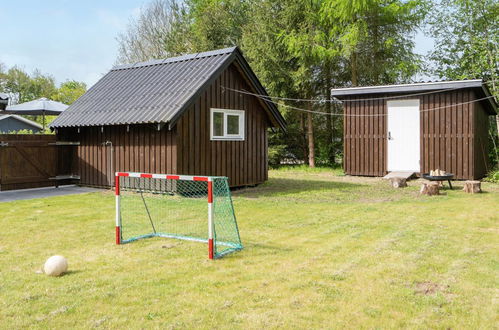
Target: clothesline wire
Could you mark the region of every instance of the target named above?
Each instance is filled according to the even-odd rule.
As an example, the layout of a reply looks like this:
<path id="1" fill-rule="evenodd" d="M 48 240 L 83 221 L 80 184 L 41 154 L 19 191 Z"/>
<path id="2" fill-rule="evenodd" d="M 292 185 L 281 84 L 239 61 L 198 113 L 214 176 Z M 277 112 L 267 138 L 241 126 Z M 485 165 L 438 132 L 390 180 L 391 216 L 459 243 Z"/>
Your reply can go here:
<path id="1" fill-rule="evenodd" d="M 387 113 L 373 114 L 354 114 L 332 113 L 324 112 L 305 109 L 292 106 L 281 103 L 276 102 L 260 97 L 259 98 L 283 107 L 293 110 L 322 115 L 338 116 L 355 117 L 370 117 L 387 116 Z M 495 96 L 488 96 L 482 98 L 460 103 L 438 107 L 427 109 L 423 109 L 419 112 L 428 112 L 463 105 L 470 104 L 492 98 Z"/>
<path id="2" fill-rule="evenodd" d="M 380 100 L 395 99 L 407 97 L 426 95 L 447 92 L 455 90 L 462 89 L 462 87 L 451 88 L 417 93 L 406 94 L 391 96 L 374 98 L 352 99 L 348 100 L 330 99 L 313 99 L 295 98 L 291 98 L 271 96 L 266 95 L 262 94 L 253 93 L 245 90 L 239 90 L 224 86 L 221 86 L 222 90 L 228 90 L 243 94 L 255 96 L 269 101 L 275 100 L 290 101 L 301 102 L 332 103 L 341 104 L 347 102 L 373 101 Z"/>

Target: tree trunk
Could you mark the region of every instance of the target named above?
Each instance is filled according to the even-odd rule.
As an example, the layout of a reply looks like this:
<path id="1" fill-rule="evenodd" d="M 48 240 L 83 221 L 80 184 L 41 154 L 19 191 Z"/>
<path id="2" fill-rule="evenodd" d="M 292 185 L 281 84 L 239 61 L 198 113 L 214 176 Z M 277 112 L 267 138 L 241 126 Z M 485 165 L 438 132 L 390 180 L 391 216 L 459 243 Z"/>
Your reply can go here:
<path id="1" fill-rule="evenodd" d="M 308 144 L 308 157 L 309 167 L 315 167 L 315 155 L 314 142 L 313 121 L 312 113 L 307 113 L 307 124 Z M 310 104 L 308 109 L 312 109 L 312 105 Z"/>
<path id="2" fill-rule="evenodd" d="M 358 81 L 357 62 L 357 55 L 354 50 L 351 55 L 351 81 L 353 86 L 357 86 L 358 85 Z"/>
<path id="3" fill-rule="evenodd" d="M 328 158 L 328 162 L 332 167 L 335 163 L 335 158 L 333 134 L 334 130 L 331 113 L 332 113 L 332 108 L 333 104 L 331 102 L 327 102 L 326 105 L 327 109 L 326 111 L 329 115 L 326 116 L 326 136 L 328 144 L 327 146 Z M 326 72 L 325 79 L 326 79 L 325 83 L 325 87 L 326 91 L 325 90 L 326 99 L 331 99 L 331 90 L 332 86 L 331 82 L 332 78 L 331 65 L 327 59 L 325 67 Z"/>
<path id="4" fill-rule="evenodd" d="M 467 193 L 471 193 L 472 194 L 481 192 L 481 182 L 479 181 L 465 181 L 463 191 Z"/>
<path id="5" fill-rule="evenodd" d="M 379 26 L 377 18 L 379 14 L 374 12 L 372 25 L 373 33 L 372 46 L 373 44 L 373 52 L 372 56 L 373 60 L 373 66 L 372 68 L 374 73 L 373 78 L 372 84 L 376 85 L 380 84 L 380 78 L 382 67 L 382 63 L 385 59 L 380 59 L 379 48 Z"/>
<path id="6" fill-rule="evenodd" d="M 440 187 L 438 182 L 423 182 L 421 186 L 420 193 L 421 194 L 431 196 L 435 195 L 439 195 L 439 189 Z"/>
<path id="7" fill-rule="evenodd" d="M 305 114 L 301 113 L 299 115 L 300 121 L 301 141 L 300 140 L 303 153 L 303 162 L 308 156 L 308 152 L 307 137 L 307 133 L 305 125 Z"/>

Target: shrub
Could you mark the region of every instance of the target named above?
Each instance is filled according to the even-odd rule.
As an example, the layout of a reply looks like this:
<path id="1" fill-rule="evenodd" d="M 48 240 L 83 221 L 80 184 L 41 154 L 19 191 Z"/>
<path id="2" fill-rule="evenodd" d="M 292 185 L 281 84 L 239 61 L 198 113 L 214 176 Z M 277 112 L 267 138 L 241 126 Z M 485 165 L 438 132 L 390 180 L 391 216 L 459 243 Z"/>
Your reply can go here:
<path id="1" fill-rule="evenodd" d="M 273 146 L 269 146 L 268 153 L 268 158 L 269 166 L 274 167 L 276 167 L 280 165 L 282 158 L 283 160 L 286 156 L 286 146 L 284 145 L 271 145 Z"/>
<path id="2" fill-rule="evenodd" d="M 490 171 L 486 177 L 485 177 L 484 181 L 495 183 L 499 183 L 499 168 L 495 168 L 494 170 Z"/>

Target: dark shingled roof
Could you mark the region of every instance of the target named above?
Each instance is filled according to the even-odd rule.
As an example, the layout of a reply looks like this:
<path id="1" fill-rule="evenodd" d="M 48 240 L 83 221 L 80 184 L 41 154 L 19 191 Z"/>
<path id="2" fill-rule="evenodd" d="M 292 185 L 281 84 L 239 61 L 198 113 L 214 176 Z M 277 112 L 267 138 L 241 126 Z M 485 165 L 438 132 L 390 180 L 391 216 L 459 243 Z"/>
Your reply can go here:
<path id="1" fill-rule="evenodd" d="M 128 65 L 116 66 L 51 123 L 52 128 L 65 127 L 94 126 L 155 123 L 167 123 L 171 126 L 175 124 L 184 111 L 192 104 L 204 89 L 210 85 L 219 74 L 235 61 L 239 64 L 258 94 L 267 94 L 237 47 L 223 49 L 159 60 L 155 60 Z M 273 103 L 265 102 L 275 126 L 285 127 L 285 121 Z"/>

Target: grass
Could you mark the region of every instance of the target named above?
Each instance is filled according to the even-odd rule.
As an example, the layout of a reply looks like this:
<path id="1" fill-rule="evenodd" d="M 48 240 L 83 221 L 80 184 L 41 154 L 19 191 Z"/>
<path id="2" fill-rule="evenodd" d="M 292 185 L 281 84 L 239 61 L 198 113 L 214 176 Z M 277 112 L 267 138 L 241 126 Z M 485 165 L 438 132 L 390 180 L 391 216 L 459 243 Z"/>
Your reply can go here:
<path id="1" fill-rule="evenodd" d="M 408 188 L 395 190 L 379 179 L 342 176 L 338 170 L 305 171 L 296 168 L 270 171 L 270 181 L 258 187 L 238 190 L 232 193 L 245 250 L 216 261 L 208 261 L 206 244 L 158 238 L 144 240 L 121 246 L 114 246 L 114 197 L 112 192 L 104 192 L 7 203 L 0 203 L 0 328 L 34 327 L 39 328 L 234 328 L 247 329 L 280 328 L 495 328 L 499 320 L 498 256 L 499 252 L 499 184 L 483 183 L 484 194 L 469 195 L 461 192 L 462 184 L 456 183 L 456 189 L 434 197 L 418 196 L 418 182 L 411 181 Z M 36 273 L 46 258 L 54 254 L 62 254 L 69 259 L 70 272 L 61 278 L 52 278 Z"/>

